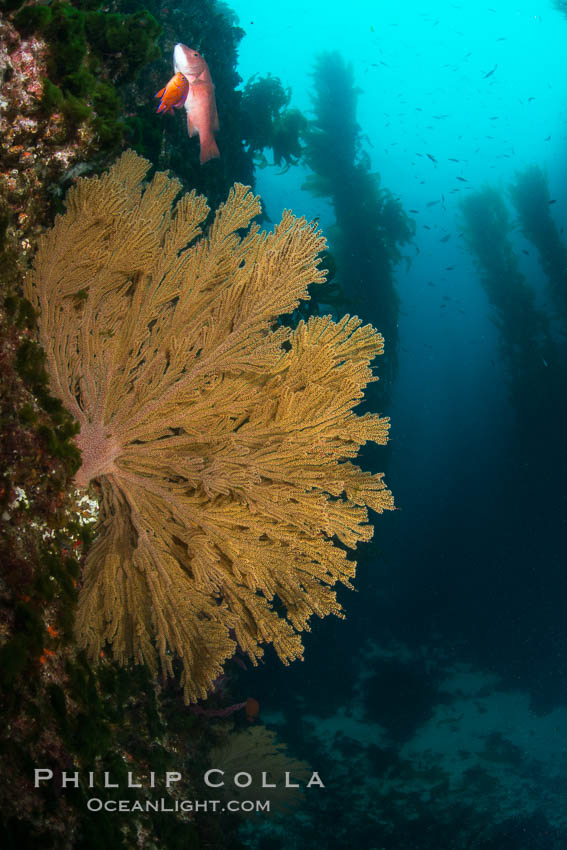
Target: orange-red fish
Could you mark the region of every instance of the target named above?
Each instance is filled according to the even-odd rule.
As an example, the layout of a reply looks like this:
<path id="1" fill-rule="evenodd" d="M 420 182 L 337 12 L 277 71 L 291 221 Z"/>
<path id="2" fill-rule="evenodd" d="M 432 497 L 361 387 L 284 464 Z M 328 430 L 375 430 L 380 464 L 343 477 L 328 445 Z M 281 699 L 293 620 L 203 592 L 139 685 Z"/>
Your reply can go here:
<path id="1" fill-rule="evenodd" d="M 256 699 L 252 697 L 248 697 L 244 705 L 247 718 L 249 723 L 253 723 L 256 719 L 259 713 L 259 703 Z"/>
<path id="2" fill-rule="evenodd" d="M 170 80 L 165 87 L 156 93 L 155 97 L 160 97 L 161 100 L 156 113 L 164 112 L 173 114 L 173 108 L 183 106 L 187 98 L 189 87 L 189 81 L 182 73 L 177 72 Z"/>
<path id="3" fill-rule="evenodd" d="M 200 160 L 201 164 L 220 155 L 215 139 L 214 134 L 218 129 L 219 125 L 213 84 L 208 65 L 199 52 L 180 43 L 174 47 L 174 69 L 177 73 L 181 72 L 189 83 L 189 90 L 185 103 L 188 131 L 190 138 L 198 132 L 200 144 Z"/>

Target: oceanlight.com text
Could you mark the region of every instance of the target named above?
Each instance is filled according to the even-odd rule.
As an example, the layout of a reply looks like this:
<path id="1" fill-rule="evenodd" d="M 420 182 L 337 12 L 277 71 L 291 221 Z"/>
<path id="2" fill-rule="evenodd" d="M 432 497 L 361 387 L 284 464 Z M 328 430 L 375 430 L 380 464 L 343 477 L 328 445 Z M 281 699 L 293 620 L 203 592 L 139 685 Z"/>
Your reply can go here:
<path id="1" fill-rule="evenodd" d="M 125 799 L 121 800 L 104 800 L 94 797 L 87 800 L 87 808 L 92 812 L 104 811 L 111 813 L 127 813 L 148 812 L 171 813 L 180 812 L 211 813 L 228 811 L 233 812 L 270 812 L 270 800 L 230 800 L 226 801 L 214 800 L 174 800 L 162 798 L 156 800 L 134 801 Z"/>

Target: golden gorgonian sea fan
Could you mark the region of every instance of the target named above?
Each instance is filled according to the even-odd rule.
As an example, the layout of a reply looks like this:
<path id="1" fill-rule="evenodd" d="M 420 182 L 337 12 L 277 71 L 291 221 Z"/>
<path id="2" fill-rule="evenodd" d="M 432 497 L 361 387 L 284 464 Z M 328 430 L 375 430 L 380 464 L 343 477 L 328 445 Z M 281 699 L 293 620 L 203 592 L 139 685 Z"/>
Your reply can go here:
<path id="1" fill-rule="evenodd" d="M 372 537 L 366 506 L 378 512 L 394 507 L 381 475 L 366 474 L 350 462 L 365 441 L 387 442 L 388 419 L 352 413 L 372 375 L 369 362 L 382 351 L 382 336 L 355 317 L 313 317 L 293 330 L 277 324 L 277 316 L 292 312 L 312 282 L 325 282 L 316 260 L 326 243 L 314 226 L 286 211 L 273 233 L 261 232 L 253 220 L 261 206 L 246 186 L 236 184 L 203 237 L 200 226 L 209 212 L 205 199 L 191 191 L 173 205 L 181 184 L 161 172 L 143 186 L 149 163 L 129 150 L 103 176 L 78 180 L 52 230 L 44 235 L 24 292 L 39 311 L 40 336 L 47 358 L 52 390 L 81 424 L 77 442 L 84 460 L 75 480 L 82 488 L 95 478 L 102 496 L 98 532 L 87 558 L 76 623 L 78 638 L 95 659 L 107 641 L 122 664 L 133 658 L 171 674 L 174 653 L 182 659 L 185 699 L 203 698 L 237 644 L 256 662 L 270 641 L 285 664 L 303 654 L 300 636 L 312 615 L 341 614 L 333 588 L 337 581 L 349 586 L 356 569 L 344 550 Z"/>

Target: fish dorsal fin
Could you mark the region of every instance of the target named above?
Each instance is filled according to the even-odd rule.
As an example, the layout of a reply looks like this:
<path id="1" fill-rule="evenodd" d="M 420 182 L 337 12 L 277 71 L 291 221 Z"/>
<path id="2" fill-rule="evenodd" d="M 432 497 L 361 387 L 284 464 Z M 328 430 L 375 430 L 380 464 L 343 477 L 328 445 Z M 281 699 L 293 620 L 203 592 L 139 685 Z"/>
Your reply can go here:
<path id="1" fill-rule="evenodd" d="M 219 130 L 219 123 L 215 97 L 214 96 L 214 88 L 213 86 L 212 105 L 213 112 L 212 119 L 212 125 L 215 132 Z"/>

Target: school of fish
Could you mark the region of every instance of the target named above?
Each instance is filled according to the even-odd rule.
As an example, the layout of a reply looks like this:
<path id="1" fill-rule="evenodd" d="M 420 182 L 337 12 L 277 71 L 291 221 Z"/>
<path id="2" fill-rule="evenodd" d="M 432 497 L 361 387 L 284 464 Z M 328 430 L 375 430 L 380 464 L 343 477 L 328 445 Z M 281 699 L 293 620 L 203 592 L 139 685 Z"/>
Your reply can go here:
<path id="1" fill-rule="evenodd" d="M 173 113 L 174 108 L 184 106 L 187 113 L 187 127 L 190 138 L 198 133 L 200 145 L 200 164 L 221 156 L 214 135 L 219 126 L 213 83 L 207 63 L 198 51 L 178 42 L 174 49 L 174 75 L 163 89 L 157 92 L 155 96 L 161 98 L 157 109 L 158 113 Z"/>

